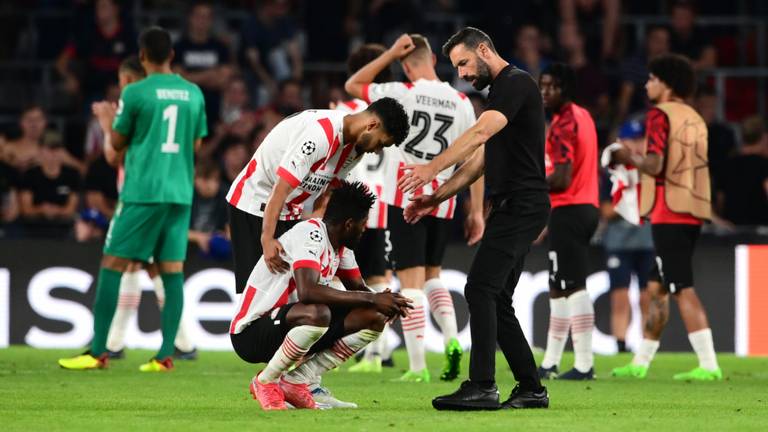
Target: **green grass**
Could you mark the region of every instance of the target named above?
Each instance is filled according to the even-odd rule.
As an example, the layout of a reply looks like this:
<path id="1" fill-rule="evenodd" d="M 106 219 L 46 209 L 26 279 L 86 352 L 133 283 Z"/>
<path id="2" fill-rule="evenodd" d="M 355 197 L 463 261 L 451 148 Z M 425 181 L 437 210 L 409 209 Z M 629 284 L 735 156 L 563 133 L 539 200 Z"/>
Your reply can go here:
<path id="1" fill-rule="evenodd" d="M 0 431 L 106 430 L 202 430 L 295 431 L 302 432 L 355 430 L 368 431 L 396 430 L 529 431 L 579 430 L 624 432 L 645 431 L 768 430 L 768 359 L 743 359 L 721 354 L 720 361 L 726 379 L 717 383 L 689 383 L 671 381 L 672 374 L 695 367 L 695 357 L 691 354 L 660 354 L 645 381 L 614 380 L 609 376 L 610 368 L 629 362 L 630 356 L 597 357 L 598 381 L 585 383 L 552 381 L 547 384 L 552 402 L 549 410 L 506 411 L 473 413 L 439 412 L 431 408 L 431 397 L 455 390 L 457 383 L 408 384 L 388 382 L 399 375 L 400 368 L 386 370 L 382 375 L 361 375 L 342 372 L 327 374 L 324 381 L 339 398 L 358 402 L 358 410 L 263 412 L 249 394 L 246 386 L 257 368 L 242 362 L 232 353 L 202 353 L 197 362 L 179 362 L 175 371 L 165 374 L 141 374 L 136 368 L 152 354 L 133 350 L 125 360 L 113 362 L 109 370 L 76 372 L 59 369 L 55 359 L 76 353 L 72 350 L 42 350 L 15 347 L 0 350 Z M 497 376 L 502 397 L 506 397 L 514 382 L 500 356 Z M 431 354 L 429 362 L 435 378 L 442 358 Z M 404 352 L 396 352 L 398 366 L 405 365 Z M 566 356 L 562 365 L 569 366 L 573 358 Z"/>

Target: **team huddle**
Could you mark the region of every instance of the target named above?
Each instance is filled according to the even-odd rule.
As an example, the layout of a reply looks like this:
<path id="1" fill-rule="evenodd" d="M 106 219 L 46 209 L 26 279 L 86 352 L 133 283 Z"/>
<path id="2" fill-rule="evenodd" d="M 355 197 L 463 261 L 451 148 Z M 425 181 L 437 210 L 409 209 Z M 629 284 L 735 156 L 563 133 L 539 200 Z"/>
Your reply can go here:
<path id="1" fill-rule="evenodd" d="M 598 221 L 598 149 L 594 124 L 589 112 L 572 102 L 573 70 L 557 63 L 544 70 L 538 83 L 500 57 L 487 34 L 465 27 L 442 47 L 461 77 L 478 90 L 491 86 L 486 111 L 477 117 L 469 98 L 438 78 L 435 68 L 436 57 L 424 36 L 404 34 L 389 48 L 369 43 L 351 55 L 346 90 L 353 99 L 334 103 L 332 109 L 307 110 L 290 115 L 270 131 L 228 191 L 237 303 L 229 329 L 234 352 L 245 362 L 267 364 L 250 382 L 249 391 L 265 410 L 357 407 L 354 403 L 337 400 L 322 383 L 322 375 L 361 353 L 353 372 L 380 372 L 390 354 L 385 335 L 389 324 L 400 319 L 410 365 L 397 382 L 429 383 L 432 378 L 426 363 L 425 326 L 430 312 L 443 335 L 445 360 L 439 378 L 450 382 L 461 376 L 462 347 L 458 340 L 454 301 L 439 277 L 452 219 L 457 212 L 456 193 L 469 188 L 470 198 L 465 225 L 469 244 L 481 242 L 464 292 L 469 305 L 472 342 L 469 377 L 455 393 L 433 399 L 434 408 L 453 410 L 549 407 L 549 397 L 541 379 L 594 380 L 592 351 L 593 307 L 586 289 L 589 243 Z M 117 304 L 123 278 L 150 260 L 164 293 L 161 322 L 163 342 L 157 354 L 139 369 L 145 373 L 173 370 L 172 353 L 193 350 L 182 319 L 183 271 L 190 214 L 195 149 L 206 135 L 204 100 L 198 87 L 171 73 L 172 49 L 168 32 L 152 27 L 140 35 L 140 62 L 148 77 L 124 86 L 118 106 L 93 105 L 113 156 L 124 163 L 124 182 L 118 207 L 107 234 L 94 305 L 94 338 L 87 353 L 58 362 L 65 369 L 81 370 L 107 367 L 110 352 L 119 350 L 121 342 L 110 342 L 126 320 Z M 666 320 L 662 317 L 669 292 L 675 295 L 701 365 L 676 379 L 720 379 L 705 313 L 693 289 L 690 260 L 701 220 L 708 217 L 701 204 L 690 200 L 703 195 L 703 179 L 662 168 L 677 127 L 701 119 L 682 102 L 688 90 L 677 75 L 690 64 L 672 55 L 651 65 L 648 93 L 658 105 L 647 153 L 637 154 L 618 144 L 609 156 L 611 166 L 635 167 L 642 173 L 651 204 L 641 200 L 640 213 L 650 215 L 657 252 L 657 268 L 648 289 L 652 299 L 644 342 L 631 364 L 613 371 L 615 376 L 645 377 Z M 545 357 L 538 370 L 510 302 L 528 250 L 546 225 L 550 243 L 550 324 Z M 519 384 L 502 403 L 495 382 L 495 354 L 497 342 Z M 575 366 L 561 375 L 557 369 L 570 331 L 574 346 Z M 396 82 L 389 75 L 389 66 L 399 61 L 408 82 Z M 554 114 L 545 136 L 544 109 Z M 394 272 L 400 283 L 399 293 L 389 289 Z M 486 217 L 486 198 L 492 207 Z"/>

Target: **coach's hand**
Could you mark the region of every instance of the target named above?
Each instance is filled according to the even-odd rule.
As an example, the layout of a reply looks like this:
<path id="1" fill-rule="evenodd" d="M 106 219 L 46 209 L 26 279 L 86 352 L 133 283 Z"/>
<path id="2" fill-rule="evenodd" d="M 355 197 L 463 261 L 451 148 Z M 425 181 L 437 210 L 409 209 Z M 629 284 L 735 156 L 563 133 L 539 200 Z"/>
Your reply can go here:
<path id="1" fill-rule="evenodd" d="M 408 34 L 403 34 L 398 38 L 388 50 L 391 57 L 395 59 L 401 59 L 412 51 L 415 47 L 415 46 L 411 38 Z"/>
<path id="2" fill-rule="evenodd" d="M 282 259 L 281 254 L 284 253 L 284 249 L 278 240 L 273 238 L 262 238 L 261 240 L 265 262 L 270 272 L 275 273 L 283 273 L 289 270 L 290 268 L 287 262 Z"/>
<path id="3" fill-rule="evenodd" d="M 433 195 L 420 195 L 418 196 L 414 196 L 410 198 L 411 202 L 404 210 L 404 218 L 406 222 L 413 224 L 419 221 L 423 217 L 430 214 L 439 204 Z"/>
<path id="4" fill-rule="evenodd" d="M 485 219 L 483 213 L 479 212 L 471 212 L 466 218 L 464 224 L 464 229 L 465 237 L 469 246 L 473 245 L 480 241 L 483 235 L 485 227 Z"/>
<path id="5" fill-rule="evenodd" d="M 411 164 L 403 167 L 404 174 L 398 181 L 398 188 L 405 193 L 413 191 L 432 181 L 437 176 L 438 172 L 433 168 L 431 164 Z"/>
<path id="6" fill-rule="evenodd" d="M 413 308 L 411 299 L 406 298 L 399 293 L 392 293 L 390 289 L 387 289 L 380 293 L 374 294 L 374 305 L 377 311 L 386 316 L 391 317 L 391 321 L 393 321 L 399 317 L 404 317 L 408 316 L 409 310 Z"/>

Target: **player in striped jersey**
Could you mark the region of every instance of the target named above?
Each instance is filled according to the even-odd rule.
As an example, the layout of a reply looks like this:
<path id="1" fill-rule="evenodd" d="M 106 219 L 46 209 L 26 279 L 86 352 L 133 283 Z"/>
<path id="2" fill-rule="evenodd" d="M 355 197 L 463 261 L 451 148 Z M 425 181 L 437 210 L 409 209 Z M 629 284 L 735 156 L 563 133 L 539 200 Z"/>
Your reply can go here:
<path id="1" fill-rule="evenodd" d="M 389 287 L 391 280 L 391 273 L 387 255 L 392 248 L 387 227 L 387 204 L 384 200 L 384 179 L 386 164 L 386 151 L 365 154 L 360 163 L 349 173 L 348 181 L 362 181 L 377 198 L 369 213 L 367 228 L 355 253 L 363 277 L 367 285 L 376 292 L 380 292 Z M 391 351 L 388 347 L 385 328 L 380 338 L 367 346 L 359 363 L 349 368 L 349 372 L 381 372 L 383 365 L 392 366 Z M 386 51 L 385 46 L 378 44 L 365 44 L 352 53 L 347 61 L 348 73 L 351 75 Z M 358 98 L 334 104 L 335 109 L 352 113 L 363 111 L 369 104 Z M 393 81 L 390 69 L 384 69 L 374 78 L 374 82 L 380 83 Z"/>
<path id="2" fill-rule="evenodd" d="M 414 163 L 426 163 L 442 152 L 466 129 L 475 122 L 473 106 L 466 96 L 438 79 L 434 66 L 436 60 L 425 37 L 418 35 L 402 35 L 387 51 L 358 71 L 346 81 L 345 89 L 352 95 L 369 102 L 385 97 L 393 97 L 402 103 L 408 114 L 412 128 L 403 146 L 387 150 L 388 166 L 385 172 L 384 197 L 389 206 L 388 222 L 393 248 L 390 257 L 400 282 L 402 294 L 414 301 L 415 311 L 409 318 L 403 320 L 403 330 L 410 363 L 409 371 L 401 377 L 401 381 L 428 382 L 430 378 L 425 359 L 424 332 L 426 321 L 423 304 L 425 293 L 433 316 L 443 332 L 445 345 L 446 363 L 441 375 L 442 380 L 453 380 L 458 376 L 462 349 L 457 339 L 457 327 L 453 302 L 450 294 L 439 277 L 448 235 L 449 220 L 453 217 L 456 205 L 455 197 L 445 201 L 432 214 L 413 225 L 407 224 L 403 217 L 403 209 L 409 202 L 410 194 L 404 194 L 397 187 L 397 181 L 403 175 L 402 167 Z M 480 239 L 484 227 L 483 208 L 483 183 L 481 179 L 472 186 L 472 211 L 467 220 L 472 244 Z M 396 60 L 400 60 L 404 72 L 410 82 L 374 83 L 374 77 Z M 453 166 L 438 174 L 434 181 L 415 191 L 413 195 L 432 194 L 454 171 Z"/>
<path id="3" fill-rule="evenodd" d="M 307 385 L 323 373 L 340 365 L 369 343 L 377 338 L 386 323 L 407 314 L 410 301 L 399 294 L 386 291 L 379 293 L 372 292 L 363 282 L 352 251 L 364 232 L 369 209 L 375 198 L 362 183 L 344 183 L 332 193 L 322 219 L 312 219 L 299 223 L 280 237 L 284 258 L 292 270 L 285 273 L 273 273 L 267 268 L 265 256 L 261 258 L 251 272 L 230 327 L 231 338 L 235 353 L 249 363 L 267 363 L 267 367 L 251 380 L 250 391 L 265 410 L 283 410 L 287 402 L 297 408 L 318 408 Z M 337 290 L 329 286 L 334 276 L 340 277 L 345 289 Z M 291 371 L 286 372 L 300 360 L 300 365 Z"/>
<path id="4" fill-rule="evenodd" d="M 283 120 L 268 134 L 247 165 L 233 183 L 227 196 L 230 207 L 230 218 L 237 292 L 242 290 L 250 272 L 263 253 L 268 269 L 273 272 L 287 272 L 288 267 L 279 254 L 284 250 L 276 238 L 295 225 L 302 215 L 302 203 L 312 197 L 320 196 L 334 179 L 343 179 L 360 160 L 364 153 L 381 151 L 383 147 L 402 142 L 408 134 L 408 120 L 402 106 L 392 98 L 384 98 L 356 115 L 334 110 L 309 110 L 297 113 Z"/>

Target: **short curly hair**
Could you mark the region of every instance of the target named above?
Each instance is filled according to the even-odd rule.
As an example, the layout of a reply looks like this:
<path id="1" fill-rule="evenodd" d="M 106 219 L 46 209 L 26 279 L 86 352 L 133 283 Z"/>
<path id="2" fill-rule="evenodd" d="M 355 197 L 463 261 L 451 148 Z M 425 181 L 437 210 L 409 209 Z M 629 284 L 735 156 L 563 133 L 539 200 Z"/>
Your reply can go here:
<path id="1" fill-rule="evenodd" d="M 649 62 L 648 71 L 669 87 L 676 96 L 684 99 L 689 97 L 695 93 L 696 89 L 696 75 L 693 67 L 690 61 L 687 57 L 676 54 L 665 54 L 654 58 Z"/>
<path id="2" fill-rule="evenodd" d="M 342 181 L 338 187 L 332 190 L 330 196 L 323 218 L 323 220 L 329 223 L 343 223 L 348 220 L 360 221 L 367 217 L 370 209 L 376 199 L 367 186 L 360 182 L 351 182 Z"/>
<path id="3" fill-rule="evenodd" d="M 409 132 L 409 120 L 404 108 L 399 102 L 389 97 L 385 97 L 370 104 L 366 110 L 376 115 L 381 121 L 385 131 L 393 138 L 395 145 L 401 144 L 406 138 Z"/>

